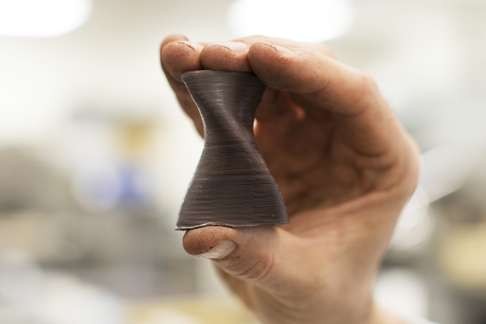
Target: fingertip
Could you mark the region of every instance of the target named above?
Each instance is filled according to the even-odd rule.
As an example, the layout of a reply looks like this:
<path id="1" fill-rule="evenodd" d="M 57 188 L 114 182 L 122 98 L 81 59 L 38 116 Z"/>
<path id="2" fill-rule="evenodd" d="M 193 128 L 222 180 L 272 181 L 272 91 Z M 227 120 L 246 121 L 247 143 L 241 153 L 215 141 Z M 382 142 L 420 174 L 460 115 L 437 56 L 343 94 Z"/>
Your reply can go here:
<path id="1" fill-rule="evenodd" d="M 166 46 L 167 45 L 173 42 L 180 41 L 184 41 L 189 39 L 184 35 L 180 34 L 171 34 L 164 37 L 164 38 L 161 43 L 159 49 L 159 56 L 161 65 L 163 69 L 164 69 L 163 51 Z"/>
<path id="2" fill-rule="evenodd" d="M 281 88 L 281 84 L 280 84 L 285 72 L 295 61 L 295 53 L 290 49 L 274 44 L 262 42 L 255 42 L 250 48 L 248 54 L 248 60 L 252 70 L 269 86 L 277 89 Z"/>
<path id="3" fill-rule="evenodd" d="M 165 37 L 164 38 L 161 43 L 160 50 L 161 51 L 164 46 L 172 42 L 179 41 L 188 41 L 189 39 L 185 35 L 181 34 L 170 34 Z"/>
<path id="4" fill-rule="evenodd" d="M 215 226 L 210 226 L 191 230 L 186 232 L 183 238 L 183 246 L 186 252 L 191 255 L 201 255 L 207 253 L 217 247 L 220 242 L 225 241 L 234 241 L 234 230 L 230 228 Z"/>
<path id="5" fill-rule="evenodd" d="M 199 57 L 202 49 L 202 45 L 185 40 L 179 40 L 170 42 L 161 48 L 161 61 L 163 66 L 173 78 L 179 81 L 181 74 L 188 71 L 200 69 L 200 62 Z"/>
<path id="6" fill-rule="evenodd" d="M 256 42 L 250 46 L 249 52 L 248 54 L 251 60 L 252 58 L 256 62 L 260 61 L 264 61 L 267 63 L 274 62 L 273 59 L 281 60 L 292 59 L 295 55 L 295 50 L 276 44 L 265 42 Z"/>
<path id="7" fill-rule="evenodd" d="M 249 48 L 247 44 L 240 42 L 230 41 L 232 42 L 227 42 L 208 44 L 201 52 L 200 60 L 203 67 L 207 69 L 230 71 L 240 71 L 244 72 L 251 71 L 247 59 L 247 55 Z"/>

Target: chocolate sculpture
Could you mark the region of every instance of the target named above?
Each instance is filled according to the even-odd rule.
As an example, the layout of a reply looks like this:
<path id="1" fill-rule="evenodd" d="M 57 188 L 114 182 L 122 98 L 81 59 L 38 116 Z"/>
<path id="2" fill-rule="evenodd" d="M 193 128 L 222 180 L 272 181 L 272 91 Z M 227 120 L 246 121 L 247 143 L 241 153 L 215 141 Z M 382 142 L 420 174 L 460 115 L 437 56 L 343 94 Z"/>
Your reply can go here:
<path id="1" fill-rule="evenodd" d="M 253 135 L 254 114 L 263 94 L 264 86 L 258 78 L 251 73 L 202 70 L 184 73 L 182 79 L 197 105 L 204 124 L 205 144 L 203 152 L 180 212 L 177 229 L 184 230 L 213 225 L 235 227 L 243 227 L 287 223 L 287 216 L 282 197 L 273 178 L 256 148 Z"/>

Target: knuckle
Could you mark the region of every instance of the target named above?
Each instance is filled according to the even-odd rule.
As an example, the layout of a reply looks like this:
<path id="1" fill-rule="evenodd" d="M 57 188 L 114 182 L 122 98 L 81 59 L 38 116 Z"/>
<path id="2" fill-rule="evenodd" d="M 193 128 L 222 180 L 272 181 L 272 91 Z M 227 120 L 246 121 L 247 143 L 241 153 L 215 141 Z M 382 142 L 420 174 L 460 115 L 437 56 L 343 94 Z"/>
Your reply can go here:
<path id="1" fill-rule="evenodd" d="M 286 67 L 289 69 L 297 66 L 297 64 L 301 63 L 299 59 L 300 58 L 283 55 L 279 53 L 273 58 L 272 62 L 273 62 L 280 73 L 284 73 L 285 71 L 282 67 Z"/>
<path id="2" fill-rule="evenodd" d="M 233 258 L 232 260 L 228 260 L 228 263 L 226 267 L 227 271 L 238 278 L 250 281 L 256 281 L 260 282 L 265 280 L 273 270 L 274 264 L 274 260 L 272 255 L 267 256 L 263 256 L 257 259 L 256 261 L 249 263 L 245 261 L 238 257 Z"/>
<path id="3" fill-rule="evenodd" d="M 365 97 L 375 95 L 378 91 L 378 85 L 376 81 L 373 76 L 367 73 L 360 73 L 358 78 L 357 87 L 357 92 L 361 97 Z"/>
<path id="4" fill-rule="evenodd" d="M 402 163 L 402 169 L 401 174 L 398 175 L 398 182 L 402 185 L 398 186 L 400 196 L 407 200 L 412 196 L 417 189 L 419 180 L 420 168 L 421 167 L 418 148 L 409 135 L 406 135 L 405 152 L 403 155 L 401 165 Z"/>
<path id="5" fill-rule="evenodd" d="M 351 84 L 349 89 L 349 93 L 350 99 L 355 106 L 366 105 L 370 103 L 368 102 L 374 98 L 378 97 L 379 93 L 378 85 L 372 76 L 366 73 L 358 72 L 355 79 Z"/>

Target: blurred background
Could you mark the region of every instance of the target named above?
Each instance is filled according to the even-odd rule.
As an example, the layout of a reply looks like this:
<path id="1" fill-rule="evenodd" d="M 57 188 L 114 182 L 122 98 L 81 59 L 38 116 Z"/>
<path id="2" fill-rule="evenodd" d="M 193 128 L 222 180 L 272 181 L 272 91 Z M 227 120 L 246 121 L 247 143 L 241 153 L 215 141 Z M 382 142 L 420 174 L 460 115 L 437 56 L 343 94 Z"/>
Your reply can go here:
<path id="1" fill-rule="evenodd" d="M 444 324 L 486 324 L 486 163 L 485 139 L 486 97 L 486 2 L 482 0 L 414 0 L 404 1 L 364 0 L 213 0 L 209 1 L 141 0 L 0 0 L 0 324 L 148 324 L 254 323 L 250 316 L 224 291 L 208 263 L 185 255 L 180 246 L 181 233 L 173 231 L 178 210 L 203 145 L 187 119 L 182 115 L 160 71 L 158 53 L 160 40 L 170 32 L 185 33 L 193 40 L 218 41 L 253 33 L 326 43 L 341 60 L 375 75 L 394 110 L 421 147 L 423 168 L 419 188 L 405 210 L 378 280 L 376 293 L 380 302 L 390 309 L 414 316 L 425 316 Z"/>

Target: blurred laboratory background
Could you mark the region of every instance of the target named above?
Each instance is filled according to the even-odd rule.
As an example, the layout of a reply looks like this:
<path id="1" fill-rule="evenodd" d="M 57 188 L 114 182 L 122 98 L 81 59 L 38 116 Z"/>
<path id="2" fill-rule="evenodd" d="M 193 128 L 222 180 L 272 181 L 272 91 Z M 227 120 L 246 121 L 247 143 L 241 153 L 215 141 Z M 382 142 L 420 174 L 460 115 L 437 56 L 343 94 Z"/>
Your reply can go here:
<path id="1" fill-rule="evenodd" d="M 181 233 L 174 231 L 178 210 L 203 145 L 179 108 L 159 68 L 158 50 L 162 38 L 169 33 L 184 33 L 194 40 L 219 41 L 248 34 L 259 34 L 326 43 L 340 59 L 375 76 L 396 113 L 421 147 L 423 168 L 419 188 L 404 212 L 377 282 L 376 297 L 386 307 L 405 314 L 428 317 L 443 324 L 486 324 L 486 130 L 483 125 L 486 118 L 486 0 L 207 0 L 0 0 L 0 324 L 159 324 L 254 323 L 250 316 L 226 293 L 207 262 L 186 256 L 180 245 Z"/>

